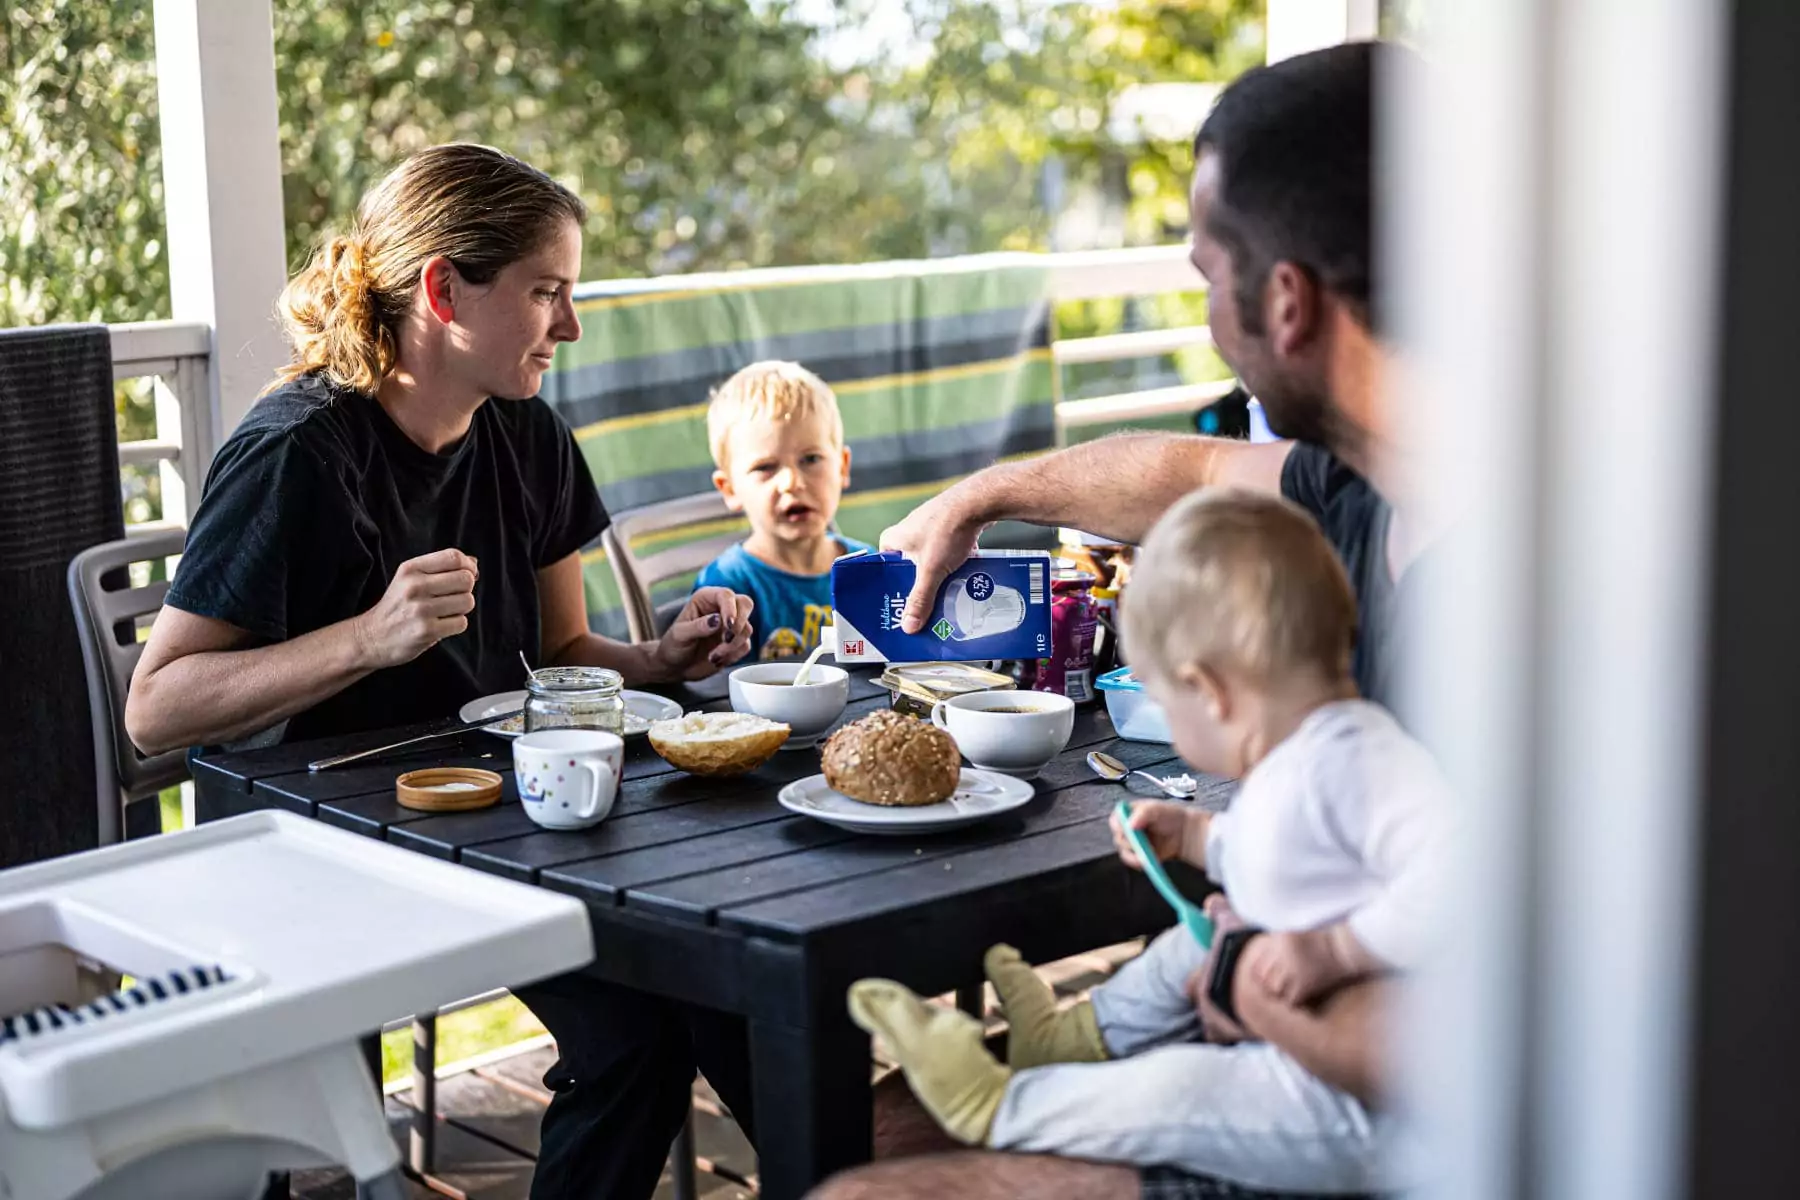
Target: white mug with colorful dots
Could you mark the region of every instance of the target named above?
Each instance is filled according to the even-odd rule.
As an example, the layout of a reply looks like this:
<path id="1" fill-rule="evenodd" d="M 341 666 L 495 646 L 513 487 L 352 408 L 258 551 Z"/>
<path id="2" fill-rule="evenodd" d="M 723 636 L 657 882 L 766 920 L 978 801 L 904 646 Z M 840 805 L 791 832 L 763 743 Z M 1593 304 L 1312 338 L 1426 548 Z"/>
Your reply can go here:
<path id="1" fill-rule="evenodd" d="M 593 729 L 551 729 L 525 733 L 513 741 L 513 755 L 518 792 L 525 811 L 536 823 L 548 829 L 567 830 L 591 827 L 606 818 L 614 804 L 623 767 L 624 742 L 617 734 Z"/>

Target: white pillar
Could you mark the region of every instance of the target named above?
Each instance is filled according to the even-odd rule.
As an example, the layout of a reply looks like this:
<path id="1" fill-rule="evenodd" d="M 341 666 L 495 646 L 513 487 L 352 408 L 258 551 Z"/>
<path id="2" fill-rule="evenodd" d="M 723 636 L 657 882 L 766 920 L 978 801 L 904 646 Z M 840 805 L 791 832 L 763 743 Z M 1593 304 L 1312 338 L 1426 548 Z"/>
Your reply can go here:
<path id="1" fill-rule="evenodd" d="M 1266 60 L 1271 63 L 1299 54 L 1347 41 L 1372 39 L 1378 35 L 1379 0 L 1266 0 Z"/>
<path id="2" fill-rule="evenodd" d="M 1447 969 L 1430 974 L 1404 1032 L 1420 1089 L 1407 1106 L 1427 1124 L 1444 1172 L 1428 1195 L 1463 1199 L 1619 1197 L 1666 1200 L 1690 1194 L 1683 1142 L 1697 860 L 1694 845 L 1703 739 L 1713 413 L 1717 410 L 1718 230 L 1727 87 L 1721 55 L 1731 8 L 1714 0 L 1437 0 L 1427 20 L 1432 44 L 1419 77 L 1394 71 L 1383 115 L 1386 155 L 1376 170 L 1405 357 L 1403 429 L 1429 433 L 1423 484 L 1462 510 L 1442 570 L 1421 575 L 1427 601 L 1415 665 L 1422 729 L 1458 783 L 1468 839 L 1446 896 Z"/>
<path id="3" fill-rule="evenodd" d="M 206 323 L 213 331 L 209 382 L 212 447 L 231 431 L 288 356 L 274 317 L 274 305 L 287 276 L 272 25 L 271 0 L 156 0 L 154 12 L 165 200 L 174 320 Z M 183 470 L 190 487 L 197 488 L 210 462 L 190 459 L 184 446 Z"/>

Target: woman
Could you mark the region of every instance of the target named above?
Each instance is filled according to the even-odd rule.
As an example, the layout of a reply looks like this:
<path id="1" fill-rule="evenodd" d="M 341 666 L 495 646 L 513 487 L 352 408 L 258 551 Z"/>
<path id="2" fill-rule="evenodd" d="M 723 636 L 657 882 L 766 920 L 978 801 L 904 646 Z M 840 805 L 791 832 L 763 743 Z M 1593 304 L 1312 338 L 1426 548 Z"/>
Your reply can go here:
<path id="1" fill-rule="evenodd" d="M 367 730 L 449 713 L 473 697 L 519 687 L 521 651 L 538 664 L 610 666 L 631 685 L 701 678 L 740 659 L 751 647 L 750 600 L 724 589 L 698 590 L 661 640 L 630 646 L 589 633 L 579 554 L 608 521 L 571 431 L 536 394 L 557 344 L 580 337 L 571 295 L 580 265 L 584 208 L 576 196 L 532 167 L 487 147 L 448 144 L 413 155 L 365 196 L 350 235 L 330 239 L 283 293 L 280 309 L 295 356 L 216 456 L 177 575 L 134 675 L 125 716 L 130 737 L 146 751 L 265 735 L 293 739 Z M 556 1037 L 561 1059 L 545 1081 L 556 1094 L 545 1118 L 535 1197 L 650 1197 L 699 1064 L 748 1128 L 742 1024 L 571 975 L 518 992 Z"/>

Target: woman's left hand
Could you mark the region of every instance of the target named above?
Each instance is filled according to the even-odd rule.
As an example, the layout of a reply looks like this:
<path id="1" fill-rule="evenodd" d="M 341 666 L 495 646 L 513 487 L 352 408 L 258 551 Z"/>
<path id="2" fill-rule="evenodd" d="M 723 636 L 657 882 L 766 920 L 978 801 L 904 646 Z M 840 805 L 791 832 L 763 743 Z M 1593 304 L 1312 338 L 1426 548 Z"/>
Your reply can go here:
<path id="1" fill-rule="evenodd" d="M 725 588 L 711 587 L 696 590 L 667 632 L 650 650 L 655 663 L 673 678 L 690 681 L 704 679 L 742 659 L 750 651 L 752 634 L 751 617 L 753 602 L 750 597 L 737 594 Z"/>

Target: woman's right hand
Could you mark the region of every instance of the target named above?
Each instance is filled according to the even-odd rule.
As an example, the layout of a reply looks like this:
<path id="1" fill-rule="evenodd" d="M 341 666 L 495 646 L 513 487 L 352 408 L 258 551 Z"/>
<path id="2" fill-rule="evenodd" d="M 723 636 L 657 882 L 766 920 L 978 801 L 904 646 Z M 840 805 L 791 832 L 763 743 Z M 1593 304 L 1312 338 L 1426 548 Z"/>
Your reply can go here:
<path id="1" fill-rule="evenodd" d="M 1191 806 L 1171 802 L 1151 801 L 1133 801 L 1130 807 L 1130 825 L 1143 833 L 1151 850 L 1160 861 L 1182 856 L 1189 831 L 1189 820 L 1194 811 Z M 1116 812 L 1111 819 L 1113 839 L 1121 858 L 1128 866 L 1142 871 L 1143 865 Z"/>
<path id="2" fill-rule="evenodd" d="M 477 559 L 456 549 L 448 548 L 402 562 L 380 602 L 354 620 L 363 659 L 372 670 L 396 666 L 413 660 L 441 640 L 464 632 L 468 627 L 467 615 L 474 609 L 473 589 L 479 575 Z"/>

